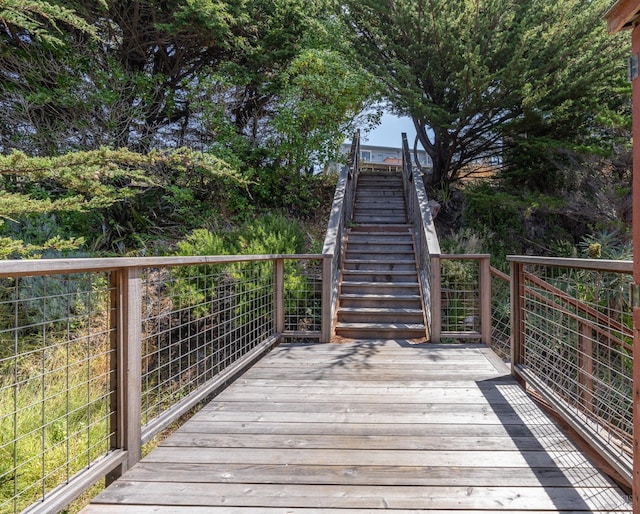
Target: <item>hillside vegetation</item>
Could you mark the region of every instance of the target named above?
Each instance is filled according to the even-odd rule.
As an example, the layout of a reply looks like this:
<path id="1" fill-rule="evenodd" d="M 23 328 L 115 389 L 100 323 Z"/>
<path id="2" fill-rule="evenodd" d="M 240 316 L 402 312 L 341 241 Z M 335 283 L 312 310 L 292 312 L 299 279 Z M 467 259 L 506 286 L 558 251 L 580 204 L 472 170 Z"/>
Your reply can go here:
<path id="1" fill-rule="evenodd" d="M 438 220 L 442 237 L 453 236 L 452 244 L 460 250 L 465 240 L 477 241 L 501 263 L 507 253 L 577 254 L 589 238 L 615 243 L 617 251 L 604 249 L 604 254 L 625 256 L 629 191 L 630 89 L 624 78 L 627 39 L 607 36 L 602 18 L 609 1 L 401 0 L 388 9 L 387 2 L 314 0 L 173 1 L 0 0 L 0 258 L 106 255 L 161 255 L 170 253 L 195 230 L 206 230 L 231 240 L 255 220 L 269 213 L 299 220 L 307 234 L 305 250 L 318 249 L 336 177 L 314 174 L 336 155 L 337 147 L 356 126 L 373 127 L 378 117 L 367 108 L 383 100 L 393 112 L 411 117 L 418 130 L 416 145 L 425 148 L 434 166 L 425 178 L 430 194 L 444 206 Z M 476 175 L 478 161 L 492 161 L 495 174 Z M 224 251 L 240 249 L 229 243 Z"/>
<path id="2" fill-rule="evenodd" d="M 389 111 L 412 118 L 419 134 L 415 146 L 425 148 L 435 166 L 424 178 L 430 195 L 443 206 L 436 221 L 445 252 L 491 252 L 494 264 L 503 268 L 509 253 L 629 258 L 630 138 L 630 89 L 625 79 L 626 40 L 606 35 L 602 18 L 610 0 L 345 0 L 0 0 L 0 259 L 111 256 L 296 253 L 320 251 L 337 177 L 315 173 L 337 155 L 338 146 L 356 129 L 374 126 L 380 114 L 370 108 L 385 101 Z M 86 448 L 89 440 L 108 440 L 107 430 L 88 431 L 82 420 L 106 409 L 109 399 L 102 394 L 87 405 L 75 366 L 106 381 L 110 367 L 106 350 L 88 339 L 72 348 L 67 342 L 72 331 L 85 332 L 92 323 L 81 318 L 68 328 L 43 322 L 46 313 L 59 320 L 85 305 L 64 306 L 56 297 L 73 296 L 37 277 L 25 277 L 25 290 L 44 300 L 33 313 L 38 323 L 25 319 L 20 349 L 10 328 L 2 332 L 0 402 L 9 407 L 1 418 L 0 506 L 11 503 L 20 482 L 20 509 L 39 499 L 38 483 L 46 464 L 32 455 L 40 443 L 48 467 L 63 475 L 65 444 Z M 0 294 L 5 311 L 14 305 L 15 279 L 2 279 Z M 93 314 L 106 321 L 107 294 L 90 296 Z M 176 277 L 176 299 L 190 296 L 190 282 Z M 302 279 L 292 273 L 285 288 L 301 288 Z M 66 425 L 58 422 L 70 408 L 76 414 Z M 45 418 L 43 390 L 52 392 Z M 53 472 L 47 477 L 52 487 L 62 479 Z M 58 371 L 30 373 L 49 364 Z M 477 163 L 491 162 L 491 173 Z M 17 444 L 15 433 L 26 434 Z"/>

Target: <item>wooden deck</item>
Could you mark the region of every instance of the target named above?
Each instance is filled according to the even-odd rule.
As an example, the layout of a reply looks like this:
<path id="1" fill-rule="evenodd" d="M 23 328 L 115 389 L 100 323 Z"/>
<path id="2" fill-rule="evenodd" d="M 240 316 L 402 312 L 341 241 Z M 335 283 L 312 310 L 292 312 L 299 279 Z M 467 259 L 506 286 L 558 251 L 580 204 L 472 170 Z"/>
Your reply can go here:
<path id="1" fill-rule="evenodd" d="M 118 481 L 100 494 L 82 514 L 127 513 L 262 513 L 362 513 L 383 510 L 393 513 L 432 512 L 444 513 L 515 512 L 632 512 L 629 499 L 596 469 L 510 377 L 503 363 L 485 346 L 449 346 L 365 341 L 345 344 L 281 344 Z"/>

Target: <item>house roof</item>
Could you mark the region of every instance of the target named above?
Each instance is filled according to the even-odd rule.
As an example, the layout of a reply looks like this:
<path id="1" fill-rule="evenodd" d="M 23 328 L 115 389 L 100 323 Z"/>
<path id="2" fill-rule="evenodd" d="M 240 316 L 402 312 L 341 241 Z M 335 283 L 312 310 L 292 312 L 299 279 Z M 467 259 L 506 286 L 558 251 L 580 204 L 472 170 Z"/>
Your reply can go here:
<path id="1" fill-rule="evenodd" d="M 612 34 L 628 28 L 631 28 L 635 23 L 640 21 L 640 0 L 618 0 L 609 10 L 605 15 L 608 31 Z"/>

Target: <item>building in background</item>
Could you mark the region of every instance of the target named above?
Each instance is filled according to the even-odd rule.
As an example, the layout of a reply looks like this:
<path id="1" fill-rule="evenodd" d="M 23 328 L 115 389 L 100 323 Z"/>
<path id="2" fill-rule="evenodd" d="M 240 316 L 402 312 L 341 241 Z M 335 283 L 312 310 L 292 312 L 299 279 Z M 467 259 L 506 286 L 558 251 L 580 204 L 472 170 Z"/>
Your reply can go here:
<path id="1" fill-rule="evenodd" d="M 371 169 L 384 170 L 396 170 L 400 168 L 402 164 L 402 151 L 401 147 L 392 147 L 360 144 L 360 158 L 361 166 Z M 351 149 L 351 144 L 346 143 L 341 146 L 339 154 L 339 163 L 331 163 L 325 171 L 330 172 L 336 171 L 344 164 Z M 423 170 L 428 172 L 432 167 L 432 161 L 429 155 L 423 150 L 418 150 L 418 159 Z M 411 155 L 412 161 L 416 166 L 415 157 L 412 150 Z"/>

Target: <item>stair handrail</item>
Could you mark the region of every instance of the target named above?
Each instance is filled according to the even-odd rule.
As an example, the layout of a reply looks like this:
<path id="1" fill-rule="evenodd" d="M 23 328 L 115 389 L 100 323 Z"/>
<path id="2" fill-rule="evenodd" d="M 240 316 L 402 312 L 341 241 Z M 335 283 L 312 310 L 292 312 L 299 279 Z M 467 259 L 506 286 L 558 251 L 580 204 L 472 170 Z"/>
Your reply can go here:
<path id="1" fill-rule="evenodd" d="M 402 133 L 402 172 L 408 218 L 414 234 L 416 251 L 416 258 L 427 322 L 432 340 L 439 337 L 440 320 L 438 315 L 434 316 L 433 312 L 438 313 L 439 309 L 434 306 L 432 300 L 432 293 L 436 293 L 439 286 L 436 279 L 432 281 L 432 260 L 440 257 L 441 251 L 428 198 L 424 184 L 421 172 L 413 166 L 406 133 Z M 433 298 L 437 298 L 438 294 L 433 294 Z"/>
<path id="2" fill-rule="evenodd" d="M 326 257 L 331 256 L 331 277 L 332 283 L 330 300 L 331 304 L 331 336 L 335 335 L 335 314 L 337 306 L 339 275 L 341 268 L 345 234 L 348 224 L 352 221 L 356 187 L 360 168 L 360 133 L 358 129 L 354 134 L 347 163 L 340 171 L 330 215 L 322 253 Z"/>

